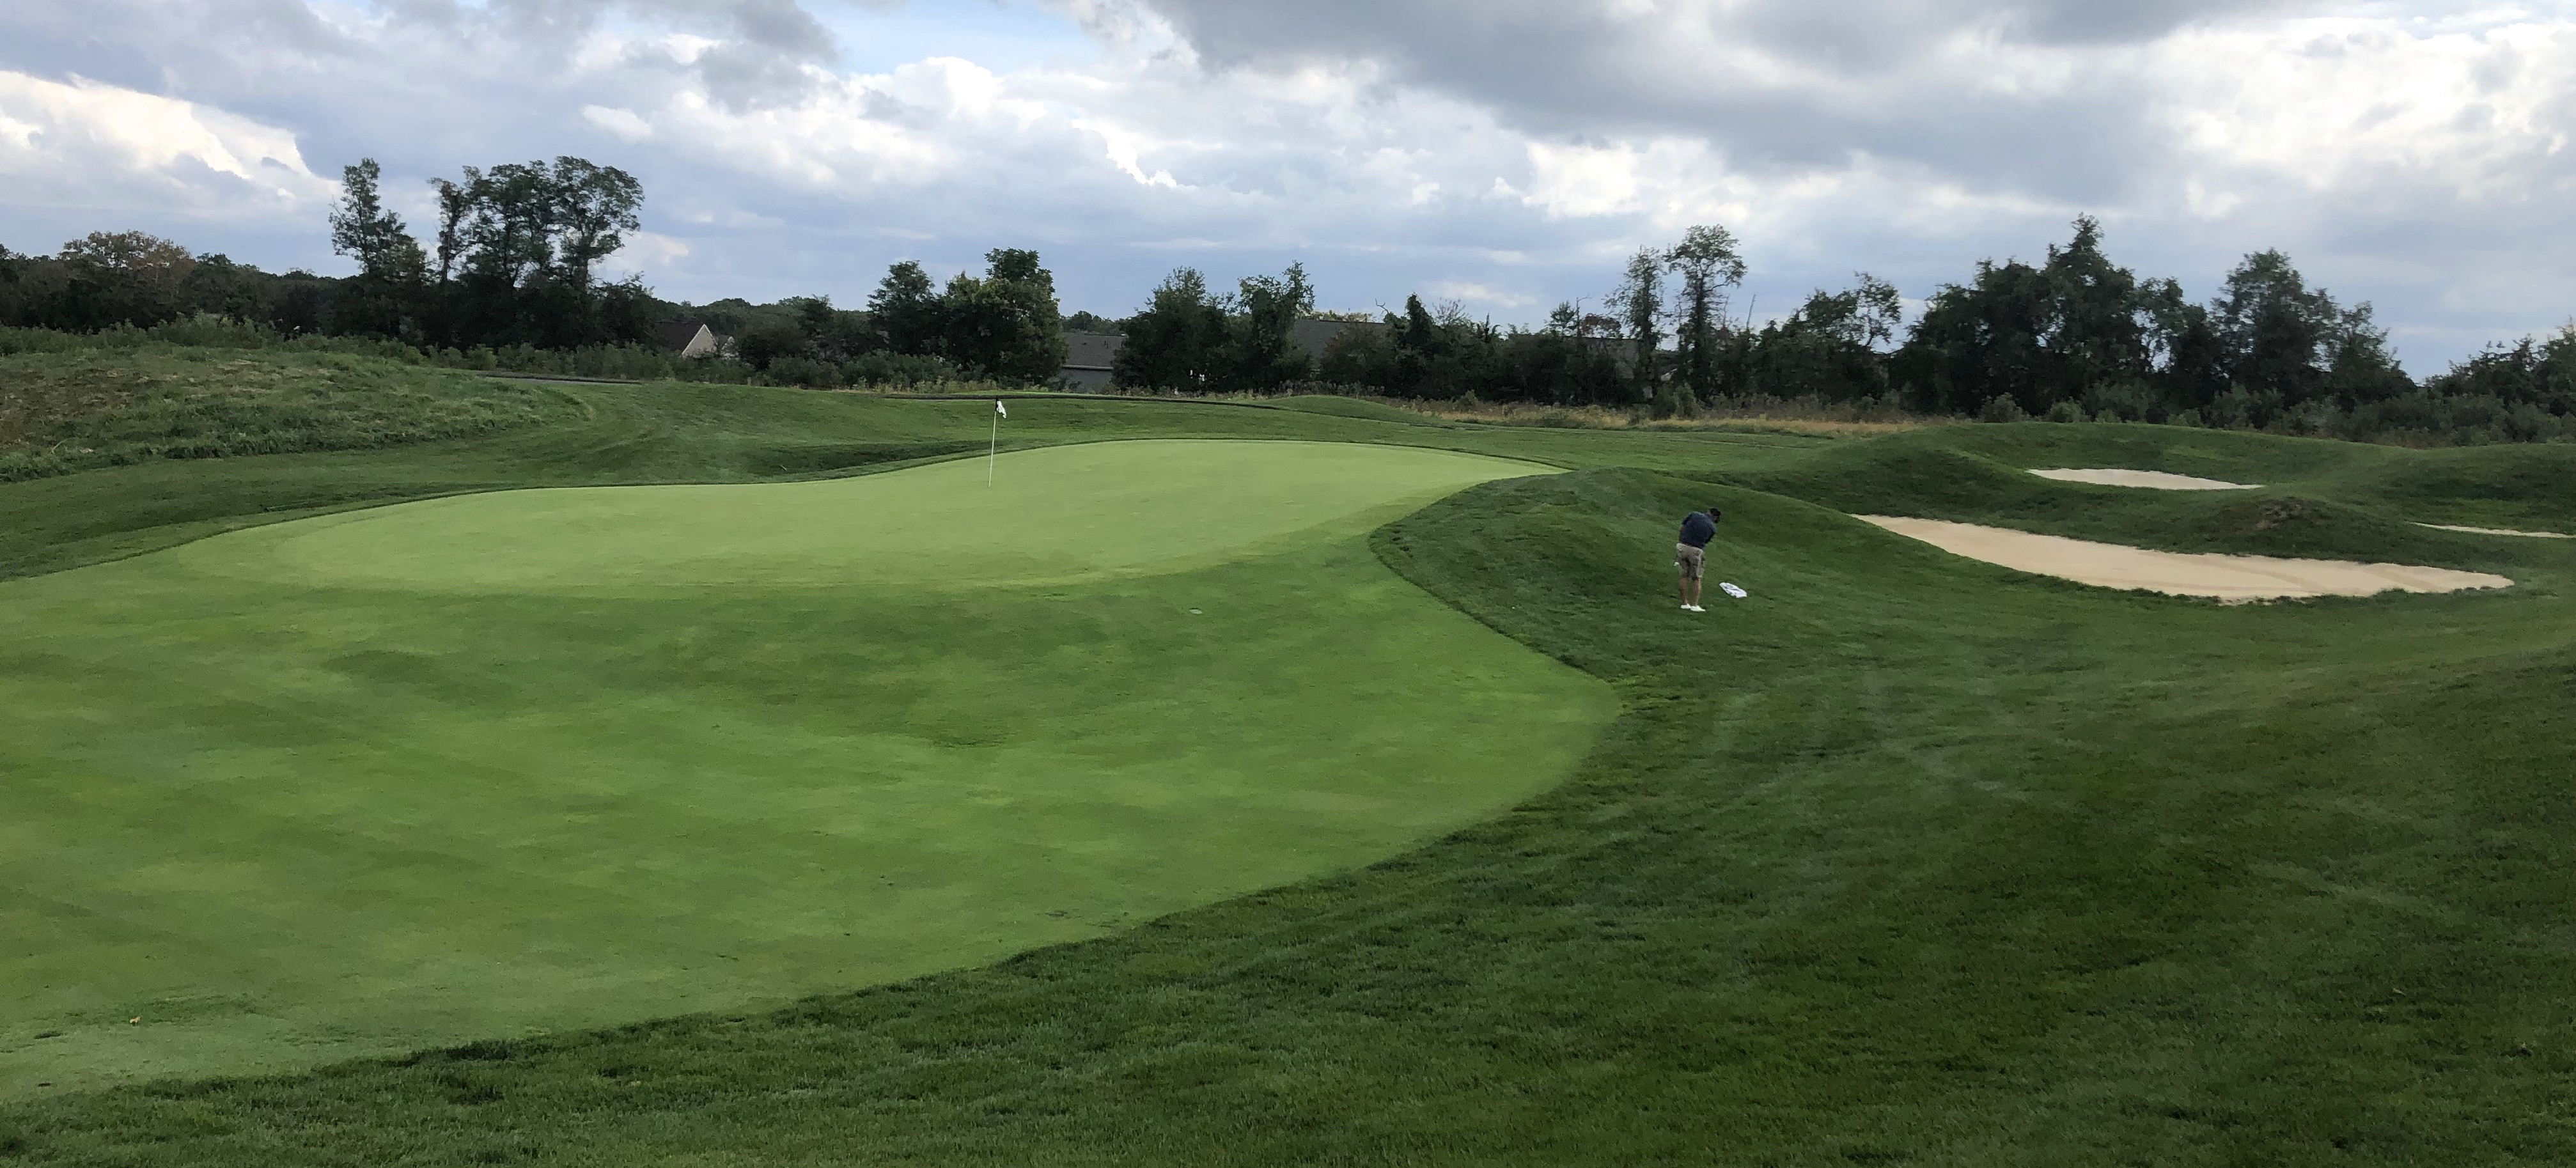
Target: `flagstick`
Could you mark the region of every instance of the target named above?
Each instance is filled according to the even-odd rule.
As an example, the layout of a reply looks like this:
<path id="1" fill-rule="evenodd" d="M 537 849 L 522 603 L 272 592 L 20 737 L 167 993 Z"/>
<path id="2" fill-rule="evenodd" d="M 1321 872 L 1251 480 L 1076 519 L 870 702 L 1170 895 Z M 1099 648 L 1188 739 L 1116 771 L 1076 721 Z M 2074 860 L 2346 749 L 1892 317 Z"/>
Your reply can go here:
<path id="1" fill-rule="evenodd" d="M 997 453 L 999 413 L 998 409 L 992 423 L 992 431 L 988 453 L 988 486 L 993 484 L 993 468 Z"/>

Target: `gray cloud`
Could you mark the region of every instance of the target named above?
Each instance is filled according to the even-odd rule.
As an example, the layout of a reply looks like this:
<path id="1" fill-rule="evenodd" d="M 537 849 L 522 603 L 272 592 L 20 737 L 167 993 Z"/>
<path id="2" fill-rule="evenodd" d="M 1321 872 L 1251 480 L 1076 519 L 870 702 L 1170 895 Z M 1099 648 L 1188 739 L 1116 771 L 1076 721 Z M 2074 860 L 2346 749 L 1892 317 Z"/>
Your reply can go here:
<path id="1" fill-rule="evenodd" d="M 1313 60 L 1384 62 L 1392 84 L 1426 87 L 1492 109 L 1512 123 L 1549 136 L 1678 132 L 1722 146 L 1738 168 L 1797 168 L 1838 162 L 1855 151 L 1906 160 L 2013 189 L 2043 189 L 2054 197 L 2099 198 L 2114 195 L 2141 149 L 2135 115 L 2147 101 L 2139 78 L 2086 60 L 2152 41 L 2186 25 L 2268 9 L 2270 4 L 2198 0 L 2105 4 L 2066 0 L 2004 4 L 1899 0 L 1821 5 L 1808 0 L 1681 0 L 1660 5 L 1562 4 L 1523 0 L 1333 0 L 1287 5 L 1201 0 L 1148 0 L 1213 66 L 1275 69 Z M 2035 75 L 2016 83 L 2016 67 Z"/>
<path id="2" fill-rule="evenodd" d="M 2036 256 L 2079 211 L 2105 217 L 2115 257 L 2203 291 L 2244 251 L 2280 245 L 2341 296 L 2375 300 L 2419 369 L 2496 336 L 2556 324 L 2576 302 L 2576 244 L 2558 193 L 2576 186 L 2576 156 L 2557 148 L 2576 123 L 2576 27 L 2562 14 L 2418 18 L 2371 8 L 2322 19 L 2249 5 L 1665 3 L 1650 21 L 1618 4 L 1417 0 L 1254 7 L 1187 0 L 1055 0 L 1087 33 L 1054 62 L 997 73 L 946 61 L 852 76 L 833 36 L 865 37 L 866 8 L 766 0 L 380 0 L 370 7 L 278 0 L 93 0 L 87 5 L 0 5 L 0 116 L 43 127 L 19 150 L 0 121 L 0 242 L 26 250 L 98 228 L 142 227 L 267 264 L 337 265 L 321 241 L 319 182 L 278 180 L 265 156 L 296 157 L 317 176 L 372 154 L 417 219 L 427 178 L 470 165 L 577 153 L 635 171 L 647 185 L 646 238 L 625 258 L 676 297 L 826 292 L 853 300 L 898 256 L 954 271 L 1002 244 L 1040 247 L 1074 307 L 1128 310 L 1165 269 L 1192 262 L 1220 281 L 1304 259 L 1333 307 L 1399 302 L 1408 290 L 1460 295 L 1502 319 L 1534 319 L 1556 300 L 1606 291 L 1621 253 L 1697 222 L 1726 222 L 1746 241 L 1765 314 L 1866 267 L 1918 297 L 1987 256 Z M 1047 22 L 1027 9 L 977 8 L 973 19 Z M 121 95 L 194 105 L 115 106 Z M 95 109 L 36 111 L 38 98 Z"/>

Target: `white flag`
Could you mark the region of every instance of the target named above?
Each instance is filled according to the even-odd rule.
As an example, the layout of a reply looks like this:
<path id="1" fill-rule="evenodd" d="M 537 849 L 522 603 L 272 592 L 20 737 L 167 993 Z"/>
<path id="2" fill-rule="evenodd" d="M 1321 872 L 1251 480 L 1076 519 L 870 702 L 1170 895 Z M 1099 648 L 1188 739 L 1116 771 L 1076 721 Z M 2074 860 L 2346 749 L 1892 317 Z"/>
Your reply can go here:
<path id="1" fill-rule="evenodd" d="M 1007 417 L 1007 410 L 1001 400 L 996 400 L 996 413 L 1003 417 Z"/>

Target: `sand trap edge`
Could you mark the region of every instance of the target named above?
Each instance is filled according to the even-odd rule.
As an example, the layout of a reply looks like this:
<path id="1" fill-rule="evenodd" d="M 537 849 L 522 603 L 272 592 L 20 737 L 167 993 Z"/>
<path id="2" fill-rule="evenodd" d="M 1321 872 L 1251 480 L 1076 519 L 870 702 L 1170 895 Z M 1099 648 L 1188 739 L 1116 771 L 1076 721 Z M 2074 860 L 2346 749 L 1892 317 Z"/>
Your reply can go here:
<path id="1" fill-rule="evenodd" d="M 2258 484 L 2243 484 L 2156 471 L 2147 471 L 2113 468 L 2059 468 L 2055 469 L 2034 469 L 2027 472 L 2050 480 L 2145 489 L 2195 491 L 2260 489 Z"/>
<path id="2" fill-rule="evenodd" d="M 2411 565 L 2160 551 L 1961 523 L 1900 517 L 1861 515 L 1854 518 L 1959 555 L 2038 575 L 2045 575 L 2097 586 L 2239 602 L 2329 596 L 2369 596 L 2392 590 L 2431 593 L 2512 587 L 2513 580 L 2497 575 Z"/>
<path id="3" fill-rule="evenodd" d="M 2523 538 L 2560 539 L 2576 539 L 2572 534 L 2425 523 L 2416 523 L 2421 527 L 2454 532 Z"/>

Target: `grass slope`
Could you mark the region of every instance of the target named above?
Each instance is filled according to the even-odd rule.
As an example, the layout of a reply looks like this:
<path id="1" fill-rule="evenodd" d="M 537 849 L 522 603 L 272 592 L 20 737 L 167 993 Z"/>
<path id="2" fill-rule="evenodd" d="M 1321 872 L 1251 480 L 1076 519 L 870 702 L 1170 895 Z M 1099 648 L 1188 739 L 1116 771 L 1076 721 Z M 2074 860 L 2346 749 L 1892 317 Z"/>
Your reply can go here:
<path id="1" fill-rule="evenodd" d="M 1615 709 L 1606 688 L 1490 633 L 1392 577 L 1364 548 L 1369 527 L 1458 487 L 1531 468 L 1477 456 L 1343 444 L 1102 443 L 1009 456 L 989 489 L 980 463 L 805 485 L 596 489 L 469 496 L 236 533 L 161 555 L 0 585 L 0 741 L 0 972 L 0 1095 L 173 1073 L 235 1072 L 771 1000 L 967 965 L 1381 857 L 1529 795 L 1565 775 Z"/>
<path id="2" fill-rule="evenodd" d="M 1570 782 L 1392 861 L 1172 915 L 1111 937 L 798 1006 L 451 1049 L 288 1078 L 173 1083 L 17 1105 L 0 1114 L 0 1144 L 28 1163 L 1095 1164 L 2532 1164 L 2576 1161 L 2563 1084 L 2576 1072 L 2576 927 L 2568 919 L 2576 617 L 2565 608 L 2576 548 L 2427 533 L 2424 561 L 2515 576 L 2510 592 L 2235 607 L 2082 588 L 1959 559 L 1842 517 L 1844 506 L 1985 521 L 2154 545 L 2284 553 L 2365 543 L 2414 520 L 2550 520 L 2568 451 L 2411 452 L 2140 427 L 1962 427 L 1842 444 L 1673 443 L 1674 435 L 1435 431 L 1440 442 L 1545 441 L 1558 464 L 1614 468 L 1486 486 L 1393 523 L 1373 541 L 1382 560 L 1476 619 L 1618 686 L 1626 711 Z M 1664 598 L 1672 516 L 1715 498 L 1729 514 L 1712 562 L 1754 595 L 1686 623 Z M 2266 522 L 2234 499 L 2042 484 L 2021 468 L 2117 464 L 2270 483 L 2253 501 L 2317 509 L 2322 521 Z M 1424 429 L 1329 430 L 1358 420 L 1308 418 L 1317 439 L 1423 441 Z M 1116 425 L 1202 425 L 1186 414 L 1122 415 Z"/>
<path id="3" fill-rule="evenodd" d="M 1998 524 L 2048 534 L 2186 551 L 2335 558 L 2471 567 L 2515 576 L 2520 565 L 2562 563 L 2559 553 L 2523 541 L 2428 530 L 2425 522 L 2576 530 L 2576 448 L 2524 446 L 2415 451 L 2357 444 L 2130 424 L 2084 425 L 2026 424 L 1939 427 L 1833 448 L 1793 462 L 1704 472 L 1716 481 L 1794 496 L 1843 511 Z M 2059 482 L 2026 471 L 2065 466 L 2162 470 L 2260 484 L 2251 491 L 2184 492 Z"/>
<path id="4" fill-rule="evenodd" d="M 0 497 L 0 579 L 129 556 L 241 527 L 386 502 L 507 488 L 615 484 L 757 482 L 887 469 L 985 449 L 992 408 L 984 401 L 920 402 L 790 389 L 662 384 L 643 386 L 546 385 L 578 408 L 578 417 L 485 436 L 381 449 L 225 459 L 215 470 L 200 462 L 153 461 L 7 486 Z M 1129 438 L 1238 438 L 1387 443 L 1476 452 L 1561 466 L 1634 465 L 1682 469 L 1712 461 L 1793 457 L 1821 440 L 1719 433 L 1583 434 L 1512 428 L 1445 428 L 1232 404 L 1145 400 L 1023 399 L 1002 432 L 1004 449 Z"/>
<path id="5" fill-rule="evenodd" d="M 316 450 L 373 448 L 471 435 L 578 417 L 578 405 L 548 387 L 348 355 L 221 350 L 159 345 L 131 351 L 0 355 L 0 482 L 43 477 L 92 468 L 165 459 L 191 459 Z"/>

